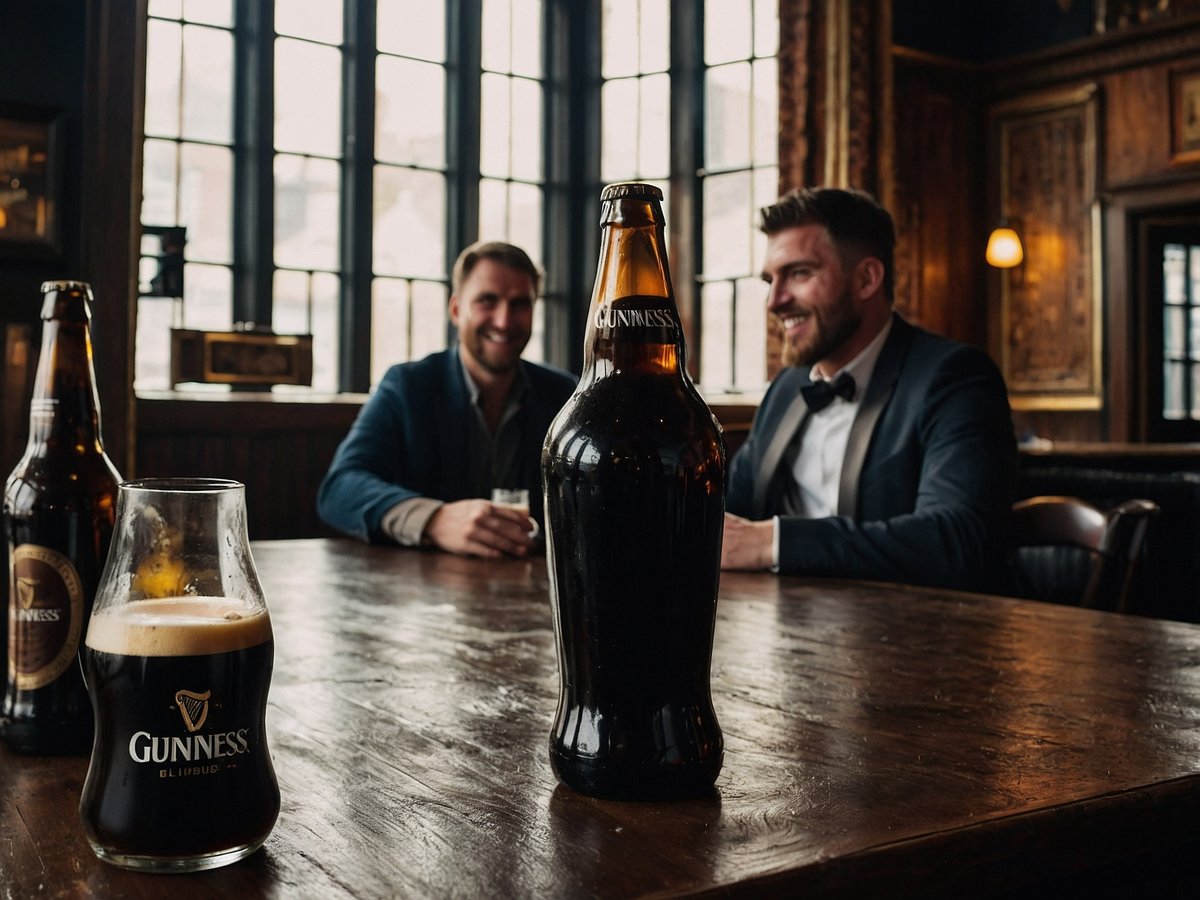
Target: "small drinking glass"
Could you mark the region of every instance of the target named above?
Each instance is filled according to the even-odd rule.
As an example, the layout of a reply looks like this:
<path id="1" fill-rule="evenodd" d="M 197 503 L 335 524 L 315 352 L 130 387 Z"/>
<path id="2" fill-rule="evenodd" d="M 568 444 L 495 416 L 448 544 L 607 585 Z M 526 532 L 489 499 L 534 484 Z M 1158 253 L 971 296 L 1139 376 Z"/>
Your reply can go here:
<path id="1" fill-rule="evenodd" d="M 255 851 L 271 832 L 280 809 L 280 795 L 266 740 L 265 711 L 273 663 L 272 625 L 248 545 L 243 484 L 217 479 L 149 479 L 120 485 L 115 532 L 90 619 L 82 656 L 86 681 L 95 714 L 95 738 L 79 809 L 88 839 L 98 857 L 121 867 L 153 871 L 193 872 L 233 863 Z"/>
<path id="2" fill-rule="evenodd" d="M 495 505 L 513 509 L 523 514 L 529 519 L 530 529 L 529 533 L 530 537 L 536 539 L 541 532 L 537 522 L 530 515 L 530 505 L 529 490 L 522 488 L 495 488 L 492 492 L 491 502 Z"/>

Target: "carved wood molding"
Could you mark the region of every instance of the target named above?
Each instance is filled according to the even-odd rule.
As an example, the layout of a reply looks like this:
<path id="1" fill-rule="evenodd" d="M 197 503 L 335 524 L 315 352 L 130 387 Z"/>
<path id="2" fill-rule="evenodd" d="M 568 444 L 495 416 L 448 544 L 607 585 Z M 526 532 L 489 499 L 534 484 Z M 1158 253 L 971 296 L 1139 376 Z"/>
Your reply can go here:
<path id="1" fill-rule="evenodd" d="M 1066 49 L 1059 48 L 984 67 L 984 89 L 989 100 L 1065 82 L 1098 78 L 1109 72 L 1200 54 L 1200 16 L 1152 27 L 1127 29 L 1084 42 L 1079 42 Z"/>

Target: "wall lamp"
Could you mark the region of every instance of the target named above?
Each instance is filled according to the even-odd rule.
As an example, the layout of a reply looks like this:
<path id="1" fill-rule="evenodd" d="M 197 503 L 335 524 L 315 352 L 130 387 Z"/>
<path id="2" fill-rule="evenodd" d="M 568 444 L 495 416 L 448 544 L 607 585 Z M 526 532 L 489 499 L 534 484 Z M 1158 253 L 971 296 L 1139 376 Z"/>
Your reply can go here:
<path id="1" fill-rule="evenodd" d="M 1024 257 L 1022 245 L 1018 234 L 1006 221 L 1002 221 L 991 233 L 988 240 L 985 254 L 987 263 L 998 268 L 1011 268 L 1021 264 Z"/>

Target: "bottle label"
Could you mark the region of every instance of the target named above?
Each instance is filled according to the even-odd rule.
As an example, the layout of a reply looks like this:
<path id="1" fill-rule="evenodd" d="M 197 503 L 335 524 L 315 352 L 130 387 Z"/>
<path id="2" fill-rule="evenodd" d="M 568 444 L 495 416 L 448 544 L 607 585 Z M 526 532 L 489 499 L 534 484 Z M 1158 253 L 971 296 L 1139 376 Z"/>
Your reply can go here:
<path id="1" fill-rule="evenodd" d="M 58 551 L 33 544 L 21 544 L 13 551 L 9 611 L 9 675 L 19 690 L 35 690 L 53 682 L 75 661 L 83 621 L 84 594 L 82 582 L 72 562 Z"/>
<path id="2" fill-rule="evenodd" d="M 615 302 L 603 302 L 595 308 L 592 322 L 597 337 L 601 339 L 661 344 L 675 344 L 679 339 L 677 318 L 667 298 L 634 296 L 623 298 Z"/>

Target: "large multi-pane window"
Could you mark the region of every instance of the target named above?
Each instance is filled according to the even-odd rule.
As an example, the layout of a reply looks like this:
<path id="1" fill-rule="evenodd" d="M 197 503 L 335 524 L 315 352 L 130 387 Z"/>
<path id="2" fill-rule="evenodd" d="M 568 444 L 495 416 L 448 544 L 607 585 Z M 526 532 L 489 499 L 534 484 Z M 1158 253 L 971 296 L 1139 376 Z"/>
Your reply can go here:
<path id="1" fill-rule="evenodd" d="M 233 117 L 235 58 L 231 2 L 188 3 L 188 18 L 184 19 L 181 1 L 157 0 L 150 7 L 161 14 L 148 21 L 142 223 L 150 227 L 187 223 L 188 235 L 185 297 L 144 297 L 139 304 L 137 323 L 137 386 L 168 387 L 169 327 L 221 330 L 233 322 L 232 300 L 233 228 L 232 189 L 235 165 Z M 143 257 L 139 280 L 148 285 L 157 269 L 150 255 Z M 143 240 L 144 254 L 159 253 L 159 236 L 148 234 Z"/>
<path id="2" fill-rule="evenodd" d="M 372 211 L 372 267 L 370 329 L 371 384 L 377 382 L 391 364 L 422 356 L 445 345 L 446 271 L 450 261 L 447 246 L 447 101 L 449 92 L 445 8 L 440 2 L 421 3 L 418 9 L 400 0 L 383 0 L 377 4 L 374 110 L 374 151 Z"/>
<path id="3" fill-rule="evenodd" d="M 759 389 L 766 380 L 764 291 L 755 274 L 762 260 L 754 213 L 776 196 L 776 0 L 421 0 L 149 0 L 142 282 L 147 289 L 156 272 L 159 228 L 187 226 L 183 297 L 158 296 L 148 288 L 139 302 L 136 380 L 139 390 L 169 388 L 169 328 L 260 328 L 314 336 L 314 391 L 363 391 L 391 365 L 444 347 L 451 338 L 446 315 L 450 268 L 460 247 L 478 238 L 511 240 L 548 271 L 527 356 L 567 366 L 578 363 L 579 327 L 594 273 L 596 192 L 604 181 L 651 180 L 665 189 L 670 243 L 691 250 L 675 289 L 697 327 L 692 352 L 705 390 Z"/>
<path id="4" fill-rule="evenodd" d="M 757 389 L 766 379 L 765 337 L 766 331 L 765 291 L 760 276 L 766 239 L 755 227 L 758 209 L 776 200 L 778 193 L 777 127 L 778 123 L 777 65 L 778 31 L 777 0 L 706 0 L 704 34 L 704 157 L 700 188 L 702 257 L 699 283 L 701 323 L 701 384 L 734 389 Z"/>
<path id="5" fill-rule="evenodd" d="M 538 0 L 483 0 L 480 93 L 480 178 L 478 183 L 479 235 L 503 238 L 525 249 L 535 261 L 543 261 L 544 184 L 543 145 L 544 105 L 542 3 Z M 535 307 L 534 331 L 525 354 L 527 359 L 544 359 L 544 303 Z"/>
<path id="6" fill-rule="evenodd" d="M 664 212 L 669 214 L 670 144 L 670 62 L 670 0 L 604 0 L 601 50 L 601 180 L 606 183 L 625 180 L 641 180 L 654 182 L 664 189 Z"/>

